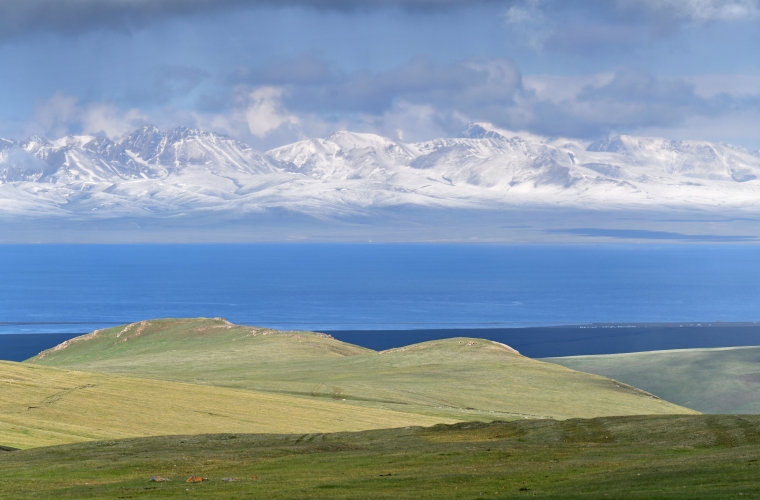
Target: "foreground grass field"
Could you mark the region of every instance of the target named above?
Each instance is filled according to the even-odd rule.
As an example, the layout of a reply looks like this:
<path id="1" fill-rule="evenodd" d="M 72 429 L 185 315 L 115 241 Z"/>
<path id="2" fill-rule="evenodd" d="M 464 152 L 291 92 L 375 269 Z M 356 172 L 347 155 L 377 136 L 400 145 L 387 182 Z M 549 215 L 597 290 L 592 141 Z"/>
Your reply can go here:
<path id="1" fill-rule="evenodd" d="M 573 369 L 609 377 L 646 390 L 674 403 L 708 413 L 760 413 L 760 347 L 739 347 L 732 348 L 694 349 L 659 351 L 606 355 L 551 358 L 544 359 Z"/>
<path id="2" fill-rule="evenodd" d="M 760 494 L 760 416 L 674 416 L 607 417 L 588 420 L 524 420 L 505 423 L 467 423 L 436 427 L 380 430 L 357 433 L 286 435 L 222 435 L 159 437 L 87 443 L 12 452 L 0 452 L 0 498 L 69 499 L 124 498 L 208 498 L 239 499 L 262 498 L 660 498 L 737 498 Z M 204 476 L 210 480 L 197 484 L 185 483 L 190 475 Z M 148 482 L 153 475 L 172 479 L 168 482 Z"/>
<path id="3" fill-rule="evenodd" d="M 622 383 L 524 357 L 506 346 L 488 340 L 461 338 L 422 343 L 380 353 L 338 341 L 325 335 L 306 332 L 281 332 L 265 329 L 233 325 L 223 319 L 200 319 L 152 320 L 99 331 L 42 353 L 28 363 L 80 370 L 299 396 L 316 401 L 339 401 L 355 408 L 389 409 L 436 418 L 440 421 L 505 420 L 520 418 L 565 418 L 615 415 L 695 413 Z"/>
<path id="4" fill-rule="evenodd" d="M 137 378 L 61 370 L 47 367 L 0 361 L 0 446 L 25 448 L 83 441 L 157 435 L 229 432 L 272 432 L 276 433 L 348 431 L 414 425 L 433 425 L 442 419 L 411 413 L 347 405 L 339 401 L 318 399 Z"/>

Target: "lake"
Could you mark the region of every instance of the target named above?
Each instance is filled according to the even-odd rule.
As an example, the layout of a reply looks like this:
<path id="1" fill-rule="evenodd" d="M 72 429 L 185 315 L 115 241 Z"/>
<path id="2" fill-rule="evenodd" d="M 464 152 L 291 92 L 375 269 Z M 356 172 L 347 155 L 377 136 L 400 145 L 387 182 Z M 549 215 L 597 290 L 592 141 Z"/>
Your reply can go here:
<path id="1" fill-rule="evenodd" d="M 307 244 L 233 245 L 0 245 L 0 334 L 83 333 L 101 327 L 160 317 L 220 316 L 237 323 L 285 329 L 305 329 L 327 331 L 386 331 L 413 330 L 526 328 L 599 323 L 746 322 L 760 321 L 760 247 L 748 245 L 542 245 Z"/>

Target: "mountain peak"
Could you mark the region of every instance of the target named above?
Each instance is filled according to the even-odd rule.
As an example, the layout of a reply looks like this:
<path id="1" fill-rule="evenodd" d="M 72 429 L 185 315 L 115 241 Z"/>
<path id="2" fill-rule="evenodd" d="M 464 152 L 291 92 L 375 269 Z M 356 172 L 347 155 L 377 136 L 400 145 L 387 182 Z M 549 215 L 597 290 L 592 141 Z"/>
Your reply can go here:
<path id="1" fill-rule="evenodd" d="M 306 140 L 262 153 L 218 133 L 179 126 L 164 132 L 149 124 L 113 141 L 103 137 L 71 136 L 50 142 L 35 135 L 22 143 L 0 139 L 0 181 L 7 196 L 44 213 L 66 207 L 98 213 L 142 213 L 146 210 L 167 213 L 196 210 L 248 211 L 271 207 L 324 212 L 363 210 L 373 206 L 490 206 L 495 203 L 577 204 L 591 202 L 610 207 L 618 204 L 739 206 L 760 208 L 756 192 L 760 183 L 760 158 L 755 152 L 698 141 L 679 141 L 633 136 L 612 136 L 589 145 L 547 140 L 523 133 L 512 135 L 486 124 L 470 123 L 462 138 L 446 138 L 408 145 L 376 134 L 339 131 L 324 139 Z"/>
<path id="2" fill-rule="evenodd" d="M 507 138 L 501 134 L 493 130 L 486 129 L 482 124 L 476 123 L 470 123 L 467 128 L 462 134 L 463 138 L 476 139 L 492 139 L 503 140 Z"/>
<path id="3" fill-rule="evenodd" d="M 33 135 L 22 141 L 22 144 L 34 144 L 49 145 L 50 143 L 47 139 L 36 134 Z"/>

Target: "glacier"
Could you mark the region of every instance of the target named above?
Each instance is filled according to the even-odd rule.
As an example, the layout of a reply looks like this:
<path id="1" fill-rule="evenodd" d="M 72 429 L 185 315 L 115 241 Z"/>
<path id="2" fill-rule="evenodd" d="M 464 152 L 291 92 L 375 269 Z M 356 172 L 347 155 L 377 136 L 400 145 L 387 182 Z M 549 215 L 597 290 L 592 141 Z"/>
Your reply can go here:
<path id="1" fill-rule="evenodd" d="M 84 221 L 118 219 L 139 220 L 182 216 L 226 220 L 270 212 L 296 214 L 309 219 L 349 220 L 353 217 L 370 217 L 407 210 L 456 211 L 471 213 L 578 211 L 638 211 L 760 214 L 760 152 L 725 144 L 618 135 L 592 142 L 506 133 L 473 123 L 462 135 L 409 144 L 372 134 L 341 131 L 326 138 L 309 139 L 262 152 L 223 134 L 181 127 L 165 131 L 147 125 L 116 140 L 91 136 L 71 136 L 50 140 L 35 136 L 22 141 L 0 139 L 0 220 L 65 219 Z"/>

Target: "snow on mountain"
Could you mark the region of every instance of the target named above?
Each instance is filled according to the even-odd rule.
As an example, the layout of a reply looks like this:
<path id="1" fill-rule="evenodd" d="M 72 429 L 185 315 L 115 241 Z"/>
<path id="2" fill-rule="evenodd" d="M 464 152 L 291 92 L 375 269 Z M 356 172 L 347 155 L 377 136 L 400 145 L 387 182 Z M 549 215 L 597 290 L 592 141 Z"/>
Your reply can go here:
<path id="1" fill-rule="evenodd" d="M 629 206 L 664 207 L 726 207 L 760 209 L 760 153 L 736 147 L 699 141 L 674 141 L 644 137 L 618 136 L 591 143 L 513 134 L 474 124 L 460 138 L 442 138 L 410 145 L 372 134 L 339 132 L 327 138 L 305 140 L 263 153 L 224 135 L 180 127 L 165 132 L 145 126 L 114 141 L 101 137 L 71 136 L 52 141 L 35 136 L 20 142 L 0 139 L 0 215 L 57 215 L 95 213 L 107 216 L 151 214 L 209 210 L 237 213 L 277 207 L 316 215 L 350 213 L 378 207 L 408 205 L 470 208 L 527 205 L 618 207 Z"/>

